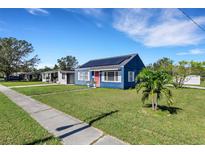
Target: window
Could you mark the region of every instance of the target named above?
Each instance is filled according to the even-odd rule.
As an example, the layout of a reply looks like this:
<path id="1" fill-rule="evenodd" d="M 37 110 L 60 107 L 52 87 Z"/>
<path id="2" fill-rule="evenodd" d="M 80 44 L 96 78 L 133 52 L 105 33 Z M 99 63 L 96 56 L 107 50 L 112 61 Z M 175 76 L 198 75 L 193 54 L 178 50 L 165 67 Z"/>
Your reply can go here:
<path id="1" fill-rule="evenodd" d="M 65 79 L 65 73 L 62 73 L 62 79 Z"/>
<path id="2" fill-rule="evenodd" d="M 102 81 L 107 82 L 121 82 L 121 80 L 120 71 L 105 71 L 107 72 L 103 72 Z"/>
<path id="3" fill-rule="evenodd" d="M 89 72 L 85 71 L 87 72 L 78 72 L 78 80 L 85 81 L 89 81 Z"/>
<path id="4" fill-rule="evenodd" d="M 130 71 L 128 71 L 128 82 L 134 82 L 135 80 L 134 76 L 134 72 Z"/>

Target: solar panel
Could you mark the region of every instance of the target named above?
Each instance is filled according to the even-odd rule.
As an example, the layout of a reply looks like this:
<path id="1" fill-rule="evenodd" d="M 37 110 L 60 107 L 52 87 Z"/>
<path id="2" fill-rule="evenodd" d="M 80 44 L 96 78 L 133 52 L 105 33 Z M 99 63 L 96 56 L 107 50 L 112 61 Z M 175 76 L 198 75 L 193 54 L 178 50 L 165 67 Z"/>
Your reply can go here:
<path id="1" fill-rule="evenodd" d="M 105 66 L 114 65 L 118 65 L 127 59 L 128 59 L 132 56 L 128 55 L 130 56 L 125 56 L 117 57 L 102 59 L 96 60 L 92 60 L 86 63 L 79 68 L 82 68 L 90 67 Z"/>

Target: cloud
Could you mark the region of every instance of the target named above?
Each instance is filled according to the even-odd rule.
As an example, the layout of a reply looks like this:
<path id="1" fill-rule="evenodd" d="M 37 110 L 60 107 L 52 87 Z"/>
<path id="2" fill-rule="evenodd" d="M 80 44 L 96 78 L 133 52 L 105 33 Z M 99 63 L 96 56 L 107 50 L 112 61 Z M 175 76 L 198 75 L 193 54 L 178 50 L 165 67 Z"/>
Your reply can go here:
<path id="1" fill-rule="evenodd" d="M 205 40 L 205 35 L 202 35 L 200 29 L 189 20 L 180 12 L 176 9 L 116 9 L 114 12 L 114 16 L 113 27 L 117 30 L 122 32 L 126 34 L 135 41 L 143 44 L 146 46 L 152 47 L 175 46 L 179 46 L 192 45 L 199 44 L 204 38 Z M 194 19 L 197 23 L 201 24 L 205 24 L 205 17 L 195 17 Z"/>
<path id="2" fill-rule="evenodd" d="M 82 12 L 87 15 L 92 16 L 96 18 L 102 17 L 104 13 L 103 14 L 103 9 L 97 8 L 89 8 L 87 9 L 81 9 Z"/>
<path id="3" fill-rule="evenodd" d="M 104 13 L 103 9 L 99 8 L 84 8 L 80 9 L 74 8 L 76 9 L 63 9 L 69 12 L 75 13 L 88 16 L 100 19 L 104 14 Z"/>
<path id="4" fill-rule="evenodd" d="M 63 9 L 69 12 L 73 13 L 87 17 L 94 19 L 90 21 L 97 26 L 95 27 L 102 28 L 103 26 L 103 21 L 105 14 L 104 10 L 100 8 L 86 8 L 78 9 L 76 8 L 72 9 L 70 8 L 66 8 L 68 9 Z"/>
<path id="5" fill-rule="evenodd" d="M 200 55 L 205 54 L 205 49 L 192 49 L 192 50 L 185 52 L 179 52 L 175 55 L 183 56 L 181 55 Z"/>
<path id="6" fill-rule="evenodd" d="M 29 8 L 31 9 L 26 9 L 28 13 L 32 14 L 33 15 L 49 15 L 49 12 L 47 10 L 38 8 Z"/>

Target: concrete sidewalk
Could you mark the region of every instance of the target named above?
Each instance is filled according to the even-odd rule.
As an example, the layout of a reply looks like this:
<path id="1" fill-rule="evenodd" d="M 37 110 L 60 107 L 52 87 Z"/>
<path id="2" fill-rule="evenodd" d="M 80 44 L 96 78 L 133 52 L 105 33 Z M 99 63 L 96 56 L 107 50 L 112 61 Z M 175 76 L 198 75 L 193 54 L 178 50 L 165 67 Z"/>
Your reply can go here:
<path id="1" fill-rule="evenodd" d="M 73 117 L 55 109 L 51 107 L 22 94 L 19 93 L 7 87 L 0 85 L 0 91 L 8 97 L 15 103 L 22 108 L 27 112 L 41 125 L 56 137 L 60 138 L 63 144 L 74 145 L 89 145 L 93 144 L 100 145 L 120 145 L 127 144 L 122 141 L 114 137 L 107 135 L 105 135 L 102 131 L 91 126 Z"/>

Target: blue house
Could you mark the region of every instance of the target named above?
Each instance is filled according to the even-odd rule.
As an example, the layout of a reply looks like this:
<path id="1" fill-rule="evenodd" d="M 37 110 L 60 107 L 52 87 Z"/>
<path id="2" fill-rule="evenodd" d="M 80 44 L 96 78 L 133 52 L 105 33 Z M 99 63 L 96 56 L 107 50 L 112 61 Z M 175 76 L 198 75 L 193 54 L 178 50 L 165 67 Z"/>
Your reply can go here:
<path id="1" fill-rule="evenodd" d="M 127 89 L 135 86 L 137 84 L 136 83 L 135 79 L 139 72 L 145 67 L 143 63 L 138 54 L 129 54 L 131 55 L 126 55 L 101 59 L 91 60 L 86 63 L 75 69 L 75 84 L 80 85 L 86 85 L 91 83 L 95 83 L 96 87 L 110 88 L 114 88 Z"/>

